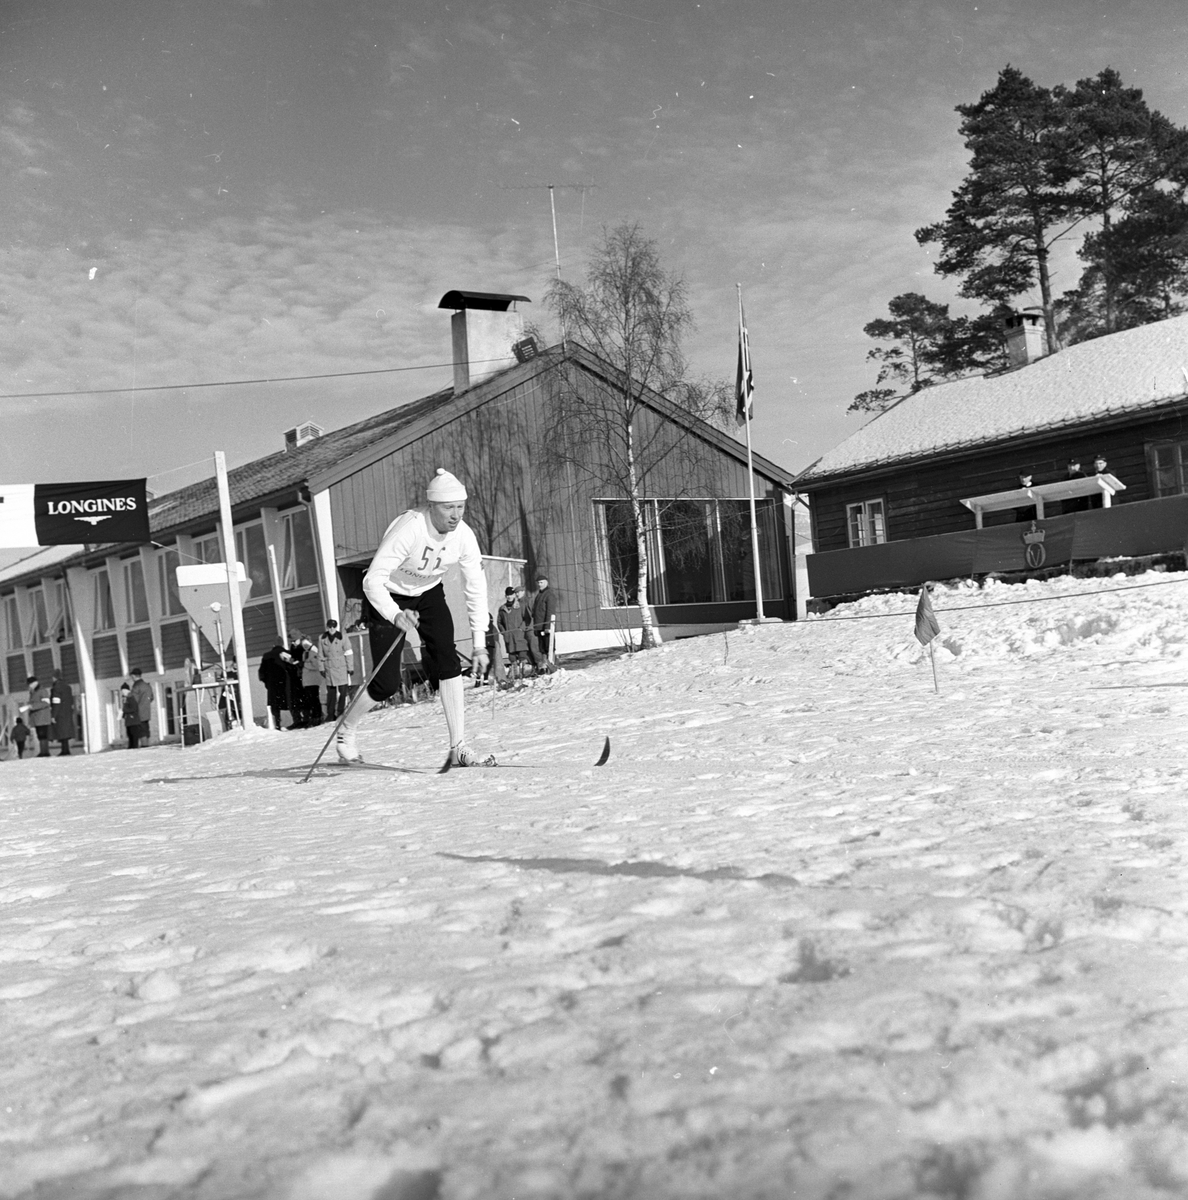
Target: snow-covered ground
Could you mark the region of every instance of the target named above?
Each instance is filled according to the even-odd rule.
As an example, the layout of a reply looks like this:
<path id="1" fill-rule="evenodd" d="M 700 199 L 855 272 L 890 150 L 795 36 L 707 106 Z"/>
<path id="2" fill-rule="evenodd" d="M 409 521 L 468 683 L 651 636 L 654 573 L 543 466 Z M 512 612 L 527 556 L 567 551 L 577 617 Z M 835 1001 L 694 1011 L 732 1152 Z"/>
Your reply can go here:
<path id="1" fill-rule="evenodd" d="M 320 733 L 229 735 L 205 746 L 0 764 L 0 1196 L 57 1200 L 434 1200 L 569 1198 L 1140 1200 L 1188 1195 L 1188 898 L 1185 894 L 1188 575 L 1155 575 L 937 591 L 939 695 L 905 596 L 869 600 L 804 623 L 744 629 L 553 677 L 518 694 L 470 694 L 471 742 L 510 765 L 495 771 L 359 772 L 298 783 L 265 770 L 310 761 Z M 360 743 L 374 761 L 434 771 L 445 749 L 439 707 L 430 703 L 368 717 Z M 605 768 L 592 765 L 608 733 L 615 751 Z"/>

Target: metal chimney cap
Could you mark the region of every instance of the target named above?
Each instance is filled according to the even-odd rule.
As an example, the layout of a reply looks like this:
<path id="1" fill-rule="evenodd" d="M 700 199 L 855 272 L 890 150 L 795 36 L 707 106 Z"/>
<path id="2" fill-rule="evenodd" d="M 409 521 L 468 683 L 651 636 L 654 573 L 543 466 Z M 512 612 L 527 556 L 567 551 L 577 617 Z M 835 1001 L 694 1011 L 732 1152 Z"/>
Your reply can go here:
<path id="1" fill-rule="evenodd" d="M 444 295 L 439 303 L 438 308 L 459 310 L 470 309 L 506 312 L 512 303 L 519 302 L 532 303 L 529 297 L 518 295 L 458 290 L 451 290 Z"/>

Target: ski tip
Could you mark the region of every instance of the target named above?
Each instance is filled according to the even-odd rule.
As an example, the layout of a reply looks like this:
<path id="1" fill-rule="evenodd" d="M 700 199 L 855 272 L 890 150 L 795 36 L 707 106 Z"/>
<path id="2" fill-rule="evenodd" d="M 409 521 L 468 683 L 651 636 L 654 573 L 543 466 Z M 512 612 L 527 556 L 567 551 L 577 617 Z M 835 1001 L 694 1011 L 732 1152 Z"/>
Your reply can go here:
<path id="1" fill-rule="evenodd" d="M 609 759 L 611 752 L 611 744 L 609 736 L 605 738 L 604 746 L 600 755 L 595 764 L 597 766 L 602 766 L 606 764 Z"/>

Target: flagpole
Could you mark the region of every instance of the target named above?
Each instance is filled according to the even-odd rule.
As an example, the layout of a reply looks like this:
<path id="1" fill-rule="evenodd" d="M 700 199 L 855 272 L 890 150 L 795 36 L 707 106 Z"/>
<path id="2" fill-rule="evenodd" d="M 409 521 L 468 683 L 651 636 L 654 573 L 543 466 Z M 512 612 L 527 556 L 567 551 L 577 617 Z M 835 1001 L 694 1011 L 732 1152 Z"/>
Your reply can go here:
<path id="1" fill-rule="evenodd" d="M 765 618 L 763 600 L 760 565 L 751 434 L 751 421 L 752 407 L 749 393 L 746 398 L 745 422 L 751 529 L 751 535 L 757 622 L 763 622 Z M 740 283 L 736 283 L 738 297 L 740 354 L 742 350 L 744 332 L 744 323 Z"/>
<path id="2" fill-rule="evenodd" d="M 939 686 L 937 678 L 937 673 L 935 661 L 934 644 L 934 639 L 929 641 L 929 647 L 932 670 L 934 681 L 934 692 L 939 694 Z"/>

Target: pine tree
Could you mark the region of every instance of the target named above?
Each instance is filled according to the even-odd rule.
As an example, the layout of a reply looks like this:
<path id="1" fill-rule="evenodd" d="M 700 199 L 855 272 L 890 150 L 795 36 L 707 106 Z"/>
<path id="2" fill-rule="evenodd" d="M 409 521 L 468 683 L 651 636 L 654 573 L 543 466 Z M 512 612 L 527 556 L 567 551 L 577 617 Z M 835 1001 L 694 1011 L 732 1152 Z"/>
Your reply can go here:
<path id="1" fill-rule="evenodd" d="M 974 104 L 956 107 L 963 118 L 959 129 L 971 154 L 969 174 L 955 192 L 945 220 L 915 232 L 921 245 L 938 242 L 942 251 L 935 268 L 940 275 L 962 277 L 960 295 L 1002 306 L 1038 283 L 1049 347 L 1058 346 L 1049 265 L 1051 246 L 1081 219 L 1079 200 L 1070 187 L 1080 165 L 1064 105 L 1051 90 L 1036 85 L 1010 65 L 1001 72 L 997 84 Z"/>
<path id="2" fill-rule="evenodd" d="M 877 318 L 863 327 L 865 335 L 893 344 L 868 350 L 867 359 L 881 364 L 874 388 L 857 395 L 847 411 L 883 411 L 895 401 L 942 380 L 1005 365 L 1000 319 L 990 313 L 973 318 L 949 316 L 949 305 L 930 301 L 922 294 L 909 292 L 895 297 L 888 304 L 889 318 Z M 885 387 L 891 381 L 897 386 Z"/>
<path id="3" fill-rule="evenodd" d="M 1158 197 L 1157 185 L 1171 183 L 1188 168 L 1188 133 L 1148 107 L 1139 88 L 1126 87 L 1116 70 L 1106 67 L 1095 77 L 1080 80 L 1072 90 L 1056 89 L 1056 95 L 1063 105 L 1079 162 L 1074 191 L 1082 215 L 1100 220 L 1100 232 L 1087 237 L 1079 253 L 1090 264 L 1075 293 L 1061 308 L 1086 304 L 1092 297 L 1101 310 L 1096 328 L 1106 334 L 1135 323 L 1136 308 L 1124 317 L 1117 314 L 1119 291 L 1132 294 L 1147 271 L 1135 239 L 1148 232 L 1157 237 L 1172 214 Z M 1116 218 L 1133 210 L 1145 211 L 1119 238 L 1113 235 Z"/>

